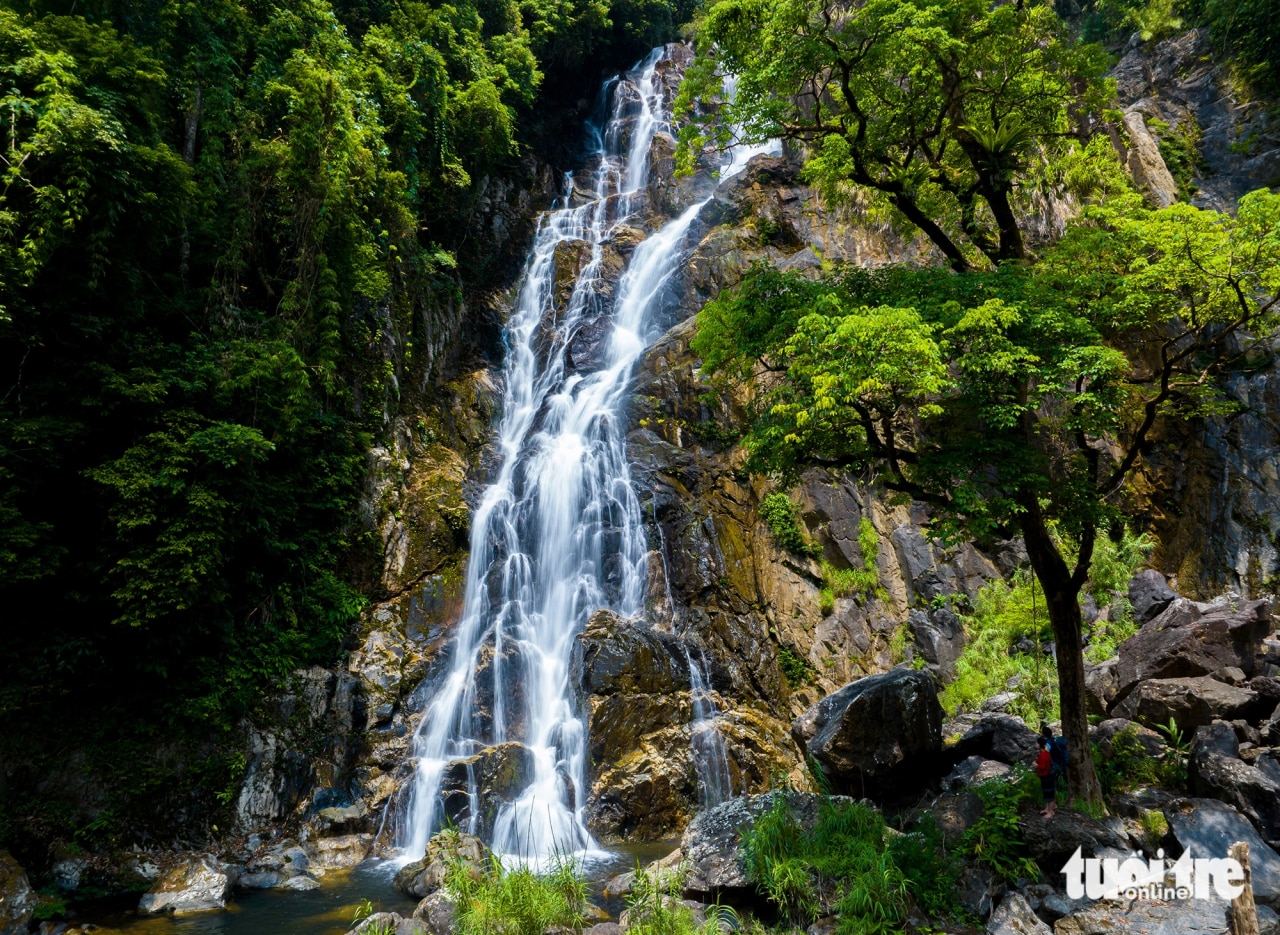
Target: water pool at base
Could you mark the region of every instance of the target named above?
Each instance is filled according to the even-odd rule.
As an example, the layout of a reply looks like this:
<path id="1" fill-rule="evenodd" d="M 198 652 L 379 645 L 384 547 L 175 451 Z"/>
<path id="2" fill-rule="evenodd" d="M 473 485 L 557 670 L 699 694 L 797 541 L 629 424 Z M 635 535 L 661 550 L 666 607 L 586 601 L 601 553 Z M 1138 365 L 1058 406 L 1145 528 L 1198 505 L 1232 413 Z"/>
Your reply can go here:
<path id="1" fill-rule="evenodd" d="M 413 913 L 418 901 L 404 897 L 390 886 L 397 865 L 383 861 L 368 861 L 351 871 L 326 873 L 321 888 L 304 893 L 285 890 L 238 891 L 226 910 L 179 917 L 139 915 L 135 910 L 86 908 L 75 920 L 78 925 L 87 922 L 132 935 L 342 935 L 351 928 L 353 916 L 363 900 L 368 899 L 376 911 L 396 912 L 407 917 Z M 670 853 L 678 845 L 674 841 L 616 845 L 606 849 L 608 855 L 584 866 L 594 901 L 616 916 L 624 907 L 619 900 L 606 904 L 600 896 L 605 882 L 613 876 Z"/>

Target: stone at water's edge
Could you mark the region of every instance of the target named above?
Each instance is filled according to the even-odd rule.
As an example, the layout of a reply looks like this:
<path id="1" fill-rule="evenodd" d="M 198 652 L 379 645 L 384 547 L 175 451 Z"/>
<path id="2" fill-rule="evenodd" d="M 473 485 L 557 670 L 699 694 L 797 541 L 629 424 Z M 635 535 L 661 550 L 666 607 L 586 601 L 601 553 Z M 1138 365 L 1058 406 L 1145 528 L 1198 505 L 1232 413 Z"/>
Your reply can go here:
<path id="1" fill-rule="evenodd" d="M 941 752 L 943 711 L 937 699 L 937 681 L 929 672 L 900 668 L 852 682 L 818 702 L 792 724 L 792 735 L 805 753 L 819 762 L 825 775 L 842 790 L 859 794 L 885 787 L 889 782 L 908 778 L 907 771 L 918 770 Z"/>
<path id="2" fill-rule="evenodd" d="M 213 855 L 203 854 L 190 857 L 163 875 L 157 883 L 141 898 L 138 908 L 143 913 L 171 912 L 177 915 L 224 909 L 238 874 L 235 868 L 222 865 Z"/>
<path id="3" fill-rule="evenodd" d="M 7 851 L 0 850 L 0 935 L 15 935 L 26 932 L 34 910 L 36 899 L 25 871 Z"/>
<path id="4" fill-rule="evenodd" d="M 488 849 L 480 839 L 472 835 L 458 832 L 445 831 L 435 834 L 428 842 L 425 856 L 420 860 L 407 865 L 397 872 L 393 881 L 394 888 L 405 895 L 422 900 L 440 891 L 444 884 L 447 873 L 454 864 L 462 865 L 473 879 L 479 879 L 489 855 Z"/>

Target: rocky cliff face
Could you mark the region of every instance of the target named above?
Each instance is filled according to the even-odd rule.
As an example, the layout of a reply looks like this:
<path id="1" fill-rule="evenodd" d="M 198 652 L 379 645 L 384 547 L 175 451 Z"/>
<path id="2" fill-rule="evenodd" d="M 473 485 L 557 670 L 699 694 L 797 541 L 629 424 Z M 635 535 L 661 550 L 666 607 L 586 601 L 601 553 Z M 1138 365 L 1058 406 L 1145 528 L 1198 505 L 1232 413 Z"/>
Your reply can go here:
<path id="1" fill-rule="evenodd" d="M 631 249 L 674 214 L 710 195 L 697 223 L 699 241 L 666 298 L 667 332 L 650 348 L 637 374 L 629 437 L 633 475 L 650 528 L 650 590 L 642 620 L 597 613 L 580 638 L 575 673 L 589 726 L 591 769 L 586 797 L 593 831 L 603 840 L 664 838 L 680 832 L 698 803 L 691 739 L 693 660 L 705 669 L 735 792 L 763 792 L 783 777 L 802 787 L 806 780 L 790 721 L 840 686 L 917 656 L 945 676 L 964 644 L 955 606 L 1026 560 L 1015 542 L 985 553 L 971 545 L 945 549 L 926 535 L 927 514 L 918 504 L 889 505 L 882 492 L 847 475 L 812 470 L 789 492 L 822 561 L 780 549 L 757 509 L 772 487 L 742 473 L 743 453 L 727 442 L 748 398 L 711 405 L 690 345 L 696 311 L 758 259 L 815 276 L 837 263 L 934 262 L 930 247 L 856 210 L 834 211 L 798 180 L 798 162 L 787 156 L 758 156 L 743 173 L 718 186 L 710 173 L 675 179 L 672 140 L 659 134 L 651 151 L 650 211 L 614 235 L 602 271 L 614 283 Z M 375 530 L 382 557 L 375 588 L 385 597 L 366 611 L 342 673 L 304 678 L 280 705 L 308 711 L 304 725 L 325 725 L 349 738 L 323 755 L 324 766 L 303 765 L 297 754 L 305 730 L 285 718 L 254 726 L 240 819 L 244 827 L 292 817 L 348 831 L 378 832 L 386 805 L 411 771 L 407 747 L 459 613 L 472 499 L 486 475 L 485 449 L 502 394 L 491 369 L 478 361 L 441 376 L 419 373 L 403 413 L 388 416 L 387 442 L 372 452 L 363 523 Z M 1246 408 L 1239 416 L 1168 433 L 1170 455 L 1151 459 L 1137 489 L 1161 544 L 1157 563 L 1177 574 L 1182 592 L 1205 596 L 1229 587 L 1248 593 L 1267 587 L 1276 567 L 1280 480 L 1275 464 L 1280 383 L 1271 370 L 1234 377 L 1230 391 Z M 1228 202 L 1270 172 L 1269 151 L 1250 154 L 1224 140 L 1265 127 L 1264 118 L 1231 99 L 1222 74 L 1200 63 L 1204 38 L 1192 33 L 1170 43 L 1129 48 L 1116 71 L 1128 115 L 1118 144 L 1153 203 L 1167 203 L 1176 181 L 1160 155 L 1160 136 L 1196 121 L 1205 156 L 1198 197 L 1210 206 Z M 875 532 L 877 588 L 823 601 L 823 569 L 864 569 L 864 519 Z M 606 333 L 604 321 L 585 328 L 571 350 L 575 363 L 590 363 Z M 515 754 L 508 762 L 476 765 L 492 773 L 492 794 L 501 795 L 520 765 Z M 568 244 L 557 258 L 562 282 L 571 283 L 583 257 Z M 675 47 L 664 76 L 672 93 L 689 50 Z M 1070 205 L 1046 213 L 1046 231 Z M 535 205 L 507 191 L 505 205 Z M 463 341 L 464 318 L 458 311 L 454 340 Z"/>

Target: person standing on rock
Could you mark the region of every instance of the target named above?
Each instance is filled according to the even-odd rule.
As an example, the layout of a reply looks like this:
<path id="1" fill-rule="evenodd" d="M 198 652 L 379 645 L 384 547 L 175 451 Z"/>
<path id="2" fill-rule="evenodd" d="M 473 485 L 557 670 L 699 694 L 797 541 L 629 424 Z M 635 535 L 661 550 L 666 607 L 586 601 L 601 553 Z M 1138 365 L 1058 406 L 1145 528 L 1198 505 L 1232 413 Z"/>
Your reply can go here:
<path id="1" fill-rule="evenodd" d="M 1035 771 L 1041 782 L 1042 793 L 1046 806 L 1041 813 L 1045 818 L 1052 818 L 1056 810 L 1056 797 L 1057 777 L 1054 773 L 1051 753 L 1049 748 L 1051 739 L 1043 734 L 1036 739 L 1040 750 L 1035 761 Z"/>

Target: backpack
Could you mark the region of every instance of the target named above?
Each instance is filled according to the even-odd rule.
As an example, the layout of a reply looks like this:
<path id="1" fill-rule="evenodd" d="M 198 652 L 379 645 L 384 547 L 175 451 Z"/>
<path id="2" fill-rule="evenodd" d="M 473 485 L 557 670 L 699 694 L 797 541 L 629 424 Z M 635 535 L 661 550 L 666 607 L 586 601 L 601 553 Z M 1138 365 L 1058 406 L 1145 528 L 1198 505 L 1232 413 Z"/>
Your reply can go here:
<path id="1" fill-rule="evenodd" d="M 1052 762 L 1052 768 L 1055 775 L 1065 773 L 1069 758 L 1069 751 L 1066 739 L 1062 736 L 1057 736 L 1051 741 L 1049 746 Z"/>

